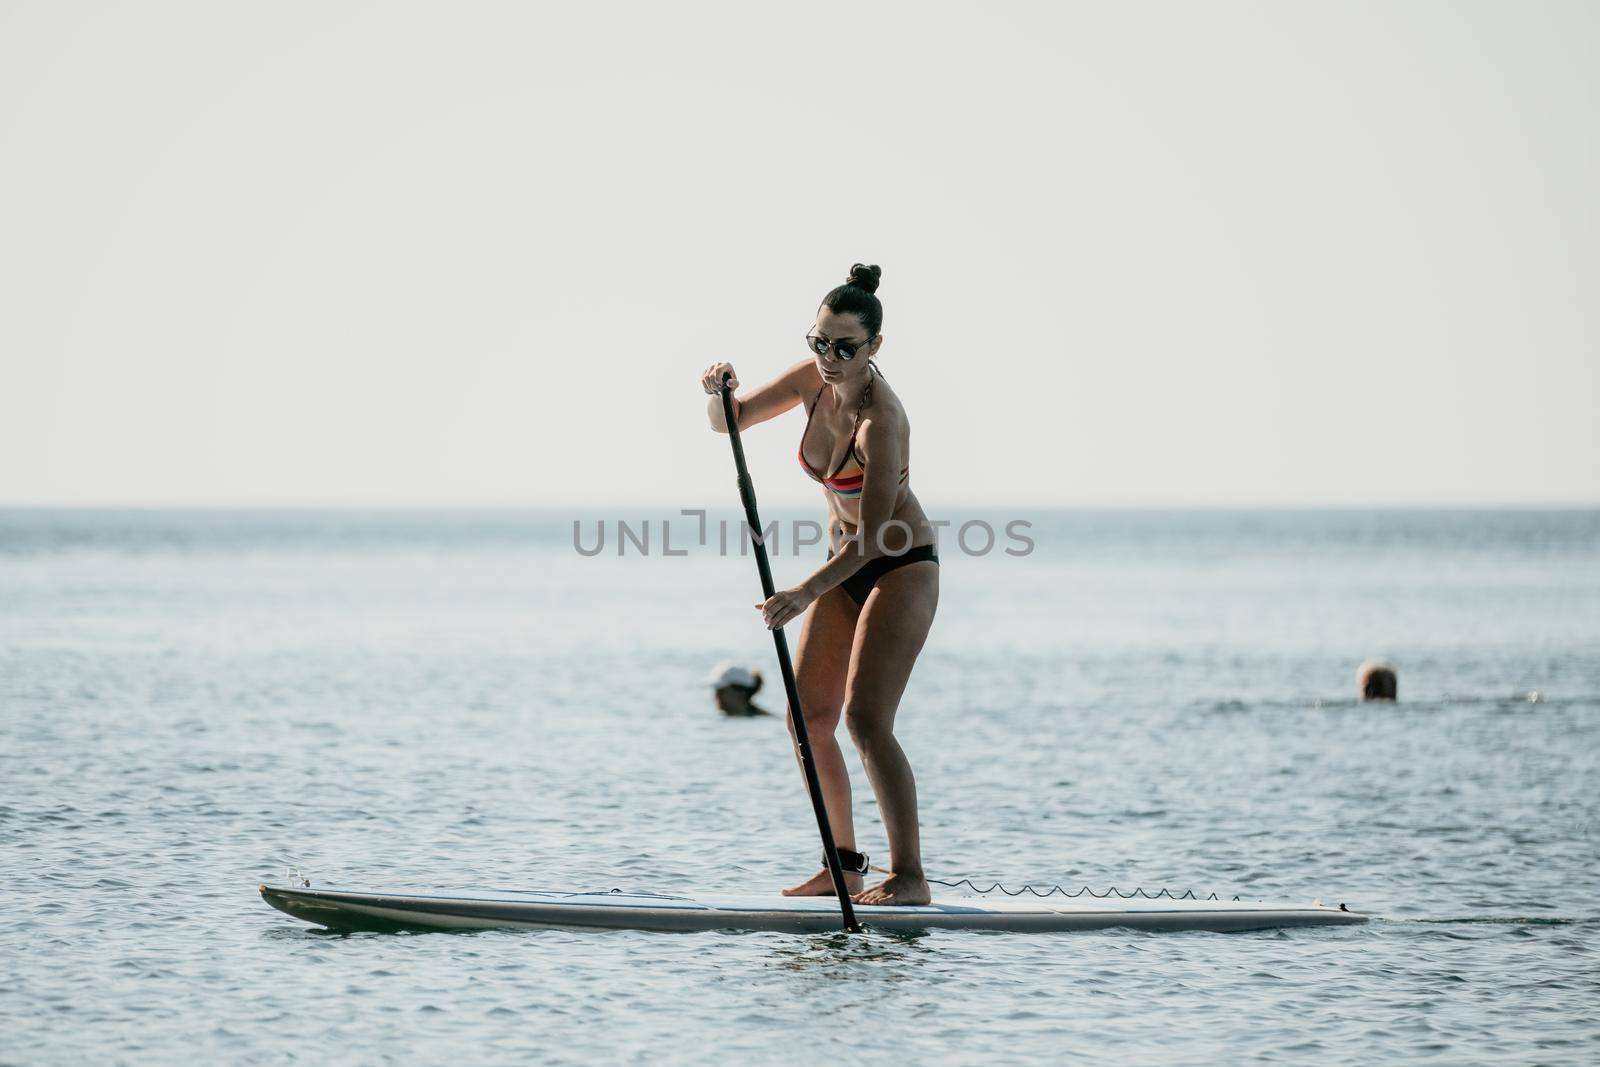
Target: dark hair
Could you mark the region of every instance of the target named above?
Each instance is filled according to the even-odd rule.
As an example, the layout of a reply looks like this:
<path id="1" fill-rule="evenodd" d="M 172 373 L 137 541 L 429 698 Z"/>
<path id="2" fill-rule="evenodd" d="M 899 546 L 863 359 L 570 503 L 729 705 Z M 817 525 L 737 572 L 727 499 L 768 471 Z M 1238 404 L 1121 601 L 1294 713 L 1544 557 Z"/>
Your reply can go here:
<path id="1" fill-rule="evenodd" d="M 1367 700 L 1387 700 L 1392 701 L 1397 699 L 1397 679 L 1394 670 L 1386 665 L 1378 665 L 1365 672 L 1362 681 L 1362 699 Z"/>
<path id="2" fill-rule="evenodd" d="M 822 305 L 837 313 L 855 315 L 867 331 L 869 339 L 877 336 L 881 328 L 883 313 L 882 306 L 875 294 L 880 282 L 881 270 L 879 266 L 857 263 L 852 266 L 848 280 L 843 284 L 831 290 L 823 300 Z"/>

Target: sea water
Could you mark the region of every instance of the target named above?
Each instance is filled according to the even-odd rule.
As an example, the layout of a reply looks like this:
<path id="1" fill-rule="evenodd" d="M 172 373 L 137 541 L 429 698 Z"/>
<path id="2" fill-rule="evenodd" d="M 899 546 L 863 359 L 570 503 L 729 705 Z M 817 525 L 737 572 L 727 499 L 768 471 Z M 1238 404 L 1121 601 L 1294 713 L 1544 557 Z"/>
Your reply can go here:
<path id="1" fill-rule="evenodd" d="M 758 703 L 783 711 L 753 556 L 698 542 L 677 511 L 0 511 L 0 1063 L 816 1063 L 848 1060 L 1371 1063 L 1389 1061 L 1595 1063 L 1600 1041 L 1600 512 L 1006 512 L 958 516 L 941 541 L 941 605 L 896 721 L 917 776 L 926 864 L 933 877 L 1344 903 L 1375 918 L 1367 926 L 1244 933 L 821 935 L 543 931 L 331 936 L 266 907 L 255 888 L 295 867 L 316 885 L 771 892 L 816 870 L 815 825 L 781 718 L 727 720 L 714 709 L 703 676 L 727 658 L 767 674 Z M 1398 668 L 1399 703 L 1354 701 L 1357 664 L 1378 655 Z M 850 754 L 861 847 L 883 860 L 887 848 L 865 776 Z M 781 543 L 772 564 L 780 587 L 798 583 L 822 558 Z M 986 522 L 1001 535 L 987 553 L 956 543 L 959 521 Z M 652 522 L 648 555 L 615 534 L 622 518 Z M 1028 522 L 1025 551 L 1003 533 L 1015 518 Z M 660 525 L 672 518 L 675 555 L 662 554 Z"/>

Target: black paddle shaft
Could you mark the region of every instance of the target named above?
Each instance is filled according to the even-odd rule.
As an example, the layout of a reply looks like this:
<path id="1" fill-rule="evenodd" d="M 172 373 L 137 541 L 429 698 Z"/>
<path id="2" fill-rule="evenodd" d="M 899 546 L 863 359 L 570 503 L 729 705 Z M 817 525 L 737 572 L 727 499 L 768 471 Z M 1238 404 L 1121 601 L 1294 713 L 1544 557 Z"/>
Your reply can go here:
<path id="1" fill-rule="evenodd" d="M 785 688 L 791 725 L 823 845 L 828 868 L 839 901 L 845 931 L 860 932 L 845 882 L 803 716 L 785 634 L 782 627 L 771 630 Z M 719 390 L 738 475 L 738 486 L 753 544 L 764 596 L 769 599 L 776 593 L 759 517 L 753 483 L 748 471 L 733 408 L 732 394 L 727 385 L 731 375 L 725 372 Z"/>

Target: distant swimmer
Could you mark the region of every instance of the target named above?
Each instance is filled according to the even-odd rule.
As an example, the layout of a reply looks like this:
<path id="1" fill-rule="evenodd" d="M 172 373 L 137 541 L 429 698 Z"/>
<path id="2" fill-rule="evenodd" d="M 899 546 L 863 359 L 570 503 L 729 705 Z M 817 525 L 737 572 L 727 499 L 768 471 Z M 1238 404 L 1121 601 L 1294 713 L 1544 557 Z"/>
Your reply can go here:
<path id="1" fill-rule="evenodd" d="M 706 680 L 713 690 L 716 704 L 725 715 L 732 717 L 747 717 L 768 716 L 772 714 L 752 702 L 753 695 L 760 690 L 764 681 L 760 673 L 731 663 L 718 664 Z"/>
<path id="2" fill-rule="evenodd" d="M 1397 701 L 1397 679 L 1395 669 L 1389 664 L 1381 660 L 1368 660 L 1359 667 L 1357 681 L 1361 701 Z"/>

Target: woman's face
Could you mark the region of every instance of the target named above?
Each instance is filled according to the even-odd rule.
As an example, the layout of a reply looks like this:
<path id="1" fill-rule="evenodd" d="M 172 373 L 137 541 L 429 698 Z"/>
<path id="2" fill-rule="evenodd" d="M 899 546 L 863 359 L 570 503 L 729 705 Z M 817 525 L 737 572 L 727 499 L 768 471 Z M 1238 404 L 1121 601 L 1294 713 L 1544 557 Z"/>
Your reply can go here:
<path id="1" fill-rule="evenodd" d="M 881 336 L 868 345 L 868 331 L 854 314 L 835 312 L 825 306 L 819 309 L 815 325 L 811 331 L 813 335 L 835 343 L 848 343 L 856 347 L 856 356 L 847 362 L 839 359 L 835 348 L 831 344 L 826 355 L 812 354 L 824 382 L 831 384 L 839 384 L 868 375 L 867 360 L 881 344 Z"/>

